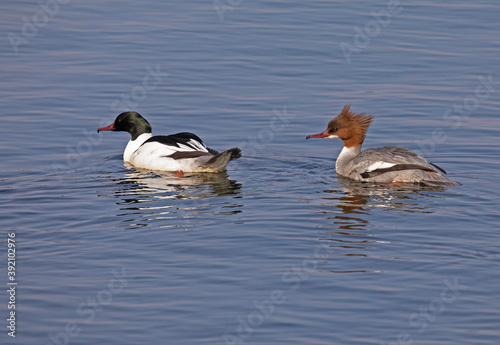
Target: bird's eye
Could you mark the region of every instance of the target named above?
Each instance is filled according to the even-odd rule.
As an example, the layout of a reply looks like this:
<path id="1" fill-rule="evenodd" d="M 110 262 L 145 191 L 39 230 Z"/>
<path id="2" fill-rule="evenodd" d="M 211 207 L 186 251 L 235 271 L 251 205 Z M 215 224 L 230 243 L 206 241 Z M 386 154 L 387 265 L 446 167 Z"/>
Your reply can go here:
<path id="1" fill-rule="evenodd" d="M 333 128 L 332 132 L 335 132 L 339 129 L 335 127 L 336 128 Z"/>

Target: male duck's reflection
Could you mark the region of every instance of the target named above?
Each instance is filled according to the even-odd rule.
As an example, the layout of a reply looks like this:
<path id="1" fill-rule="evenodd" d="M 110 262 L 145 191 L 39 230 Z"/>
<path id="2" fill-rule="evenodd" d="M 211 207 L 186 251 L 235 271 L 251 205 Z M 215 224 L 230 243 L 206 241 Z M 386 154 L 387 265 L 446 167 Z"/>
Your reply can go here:
<path id="1" fill-rule="evenodd" d="M 241 185 L 234 180 L 229 179 L 227 173 L 184 173 L 180 175 L 175 173 L 144 170 L 131 167 L 125 176 L 115 180 L 117 187 L 112 196 L 121 200 L 117 202 L 123 212 L 117 215 L 124 217 L 128 227 L 139 227 L 153 225 L 161 227 L 178 227 L 191 228 L 209 220 L 210 214 L 222 215 L 235 214 L 241 212 L 241 206 L 236 201 Z M 225 196 L 233 196 L 230 198 L 219 198 Z"/>

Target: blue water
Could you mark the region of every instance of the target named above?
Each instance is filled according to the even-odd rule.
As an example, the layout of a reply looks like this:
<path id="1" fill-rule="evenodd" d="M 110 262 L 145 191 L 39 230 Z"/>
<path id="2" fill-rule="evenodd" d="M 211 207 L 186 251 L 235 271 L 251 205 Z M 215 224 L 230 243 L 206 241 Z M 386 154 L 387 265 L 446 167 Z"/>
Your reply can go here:
<path id="1" fill-rule="evenodd" d="M 1 196 L 1 314 L 0 343 L 5 344 L 491 344 L 500 340 L 499 162 L 500 110 L 500 4 L 496 1 L 400 1 L 398 6 L 388 1 L 158 1 L 45 1 L 3 2 L 0 6 L 0 91 L 2 168 L 0 174 Z M 343 144 L 339 140 L 305 140 L 306 135 L 320 133 L 347 102 L 355 112 L 367 112 L 376 116 L 363 147 L 399 145 L 414 149 L 449 172 L 447 176 L 462 185 L 450 188 L 393 187 L 389 188 L 367 186 L 337 177 L 333 163 Z M 132 109 L 146 116 L 157 135 L 191 130 L 216 150 L 240 146 L 244 155 L 229 165 L 227 173 L 210 175 L 154 173 L 124 165 L 121 156 L 129 136 L 125 133 L 96 133 L 97 128 L 111 123 L 119 112 Z M 8 336 L 7 234 L 16 233 L 16 338 Z"/>

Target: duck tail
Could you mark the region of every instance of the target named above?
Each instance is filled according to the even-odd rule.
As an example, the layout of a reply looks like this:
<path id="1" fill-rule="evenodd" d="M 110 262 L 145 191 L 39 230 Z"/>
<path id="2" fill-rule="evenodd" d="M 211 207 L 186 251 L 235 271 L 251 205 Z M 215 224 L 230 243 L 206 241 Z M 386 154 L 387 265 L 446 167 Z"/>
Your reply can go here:
<path id="1" fill-rule="evenodd" d="M 231 160 L 239 158 L 241 155 L 241 150 L 238 148 L 232 148 L 216 155 L 206 162 L 204 166 L 208 171 L 212 171 L 216 172 L 225 170 L 226 166 Z"/>

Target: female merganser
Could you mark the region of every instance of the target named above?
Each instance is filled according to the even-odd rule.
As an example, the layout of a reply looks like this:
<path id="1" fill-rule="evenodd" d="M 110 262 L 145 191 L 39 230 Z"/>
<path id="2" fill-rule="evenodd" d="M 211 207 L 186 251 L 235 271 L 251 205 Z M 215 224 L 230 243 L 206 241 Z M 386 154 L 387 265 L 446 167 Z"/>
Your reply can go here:
<path id="1" fill-rule="evenodd" d="M 408 182 L 432 185 L 439 184 L 458 185 L 446 177 L 441 173 L 446 173 L 443 169 L 429 162 L 409 149 L 397 146 L 386 146 L 375 149 L 367 149 L 361 152 L 361 147 L 365 138 L 366 132 L 374 117 L 365 113 L 357 114 L 350 111 L 350 103 L 342 108 L 342 112 L 329 122 L 326 130 L 319 134 L 306 136 L 306 139 L 313 138 L 339 138 L 343 140 L 344 146 L 336 161 L 336 170 L 337 174 L 359 181 L 367 182 L 392 183 Z"/>
<path id="2" fill-rule="evenodd" d="M 119 115 L 111 125 L 98 129 L 97 132 L 104 131 L 125 131 L 131 134 L 131 139 L 125 149 L 123 156 L 123 160 L 139 168 L 162 171 L 193 172 L 217 172 L 224 171 L 227 165 L 231 160 L 239 157 L 241 152 L 240 148 L 233 148 L 220 153 L 207 147 L 199 137 L 192 133 L 184 132 L 166 136 L 154 136 L 151 134 L 152 128 L 148 121 L 136 112 L 124 112 Z"/>

